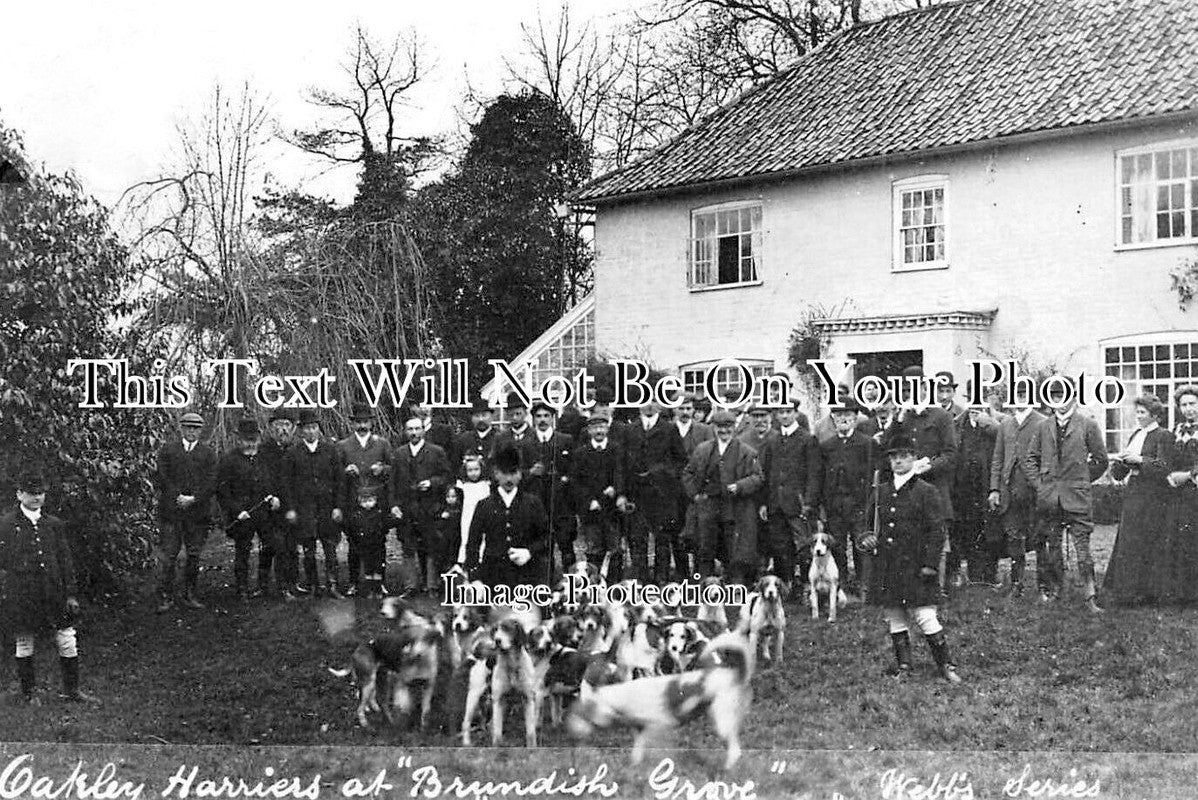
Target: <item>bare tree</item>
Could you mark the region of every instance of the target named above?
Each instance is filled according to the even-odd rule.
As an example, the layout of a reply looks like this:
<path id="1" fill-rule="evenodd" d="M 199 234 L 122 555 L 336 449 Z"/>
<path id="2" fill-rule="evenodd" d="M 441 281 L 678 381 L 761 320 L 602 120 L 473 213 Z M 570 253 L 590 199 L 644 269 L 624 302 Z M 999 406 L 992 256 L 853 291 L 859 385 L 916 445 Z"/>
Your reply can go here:
<path id="1" fill-rule="evenodd" d="M 120 205 L 136 232 L 131 248 L 142 268 L 142 290 L 150 299 L 147 311 L 134 328 L 138 336 L 168 331 L 174 358 L 194 368 L 202 357 L 232 356 L 245 358 L 254 337 L 252 328 L 260 314 L 256 290 L 262 279 L 257 241 L 251 224 L 254 191 L 261 185 L 263 151 L 271 138 L 271 122 L 266 101 L 246 85 L 235 97 L 217 85 L 203 114 L 178 126 L 177 168 L 173 174 L 135 185 L 124 193 Z"/>

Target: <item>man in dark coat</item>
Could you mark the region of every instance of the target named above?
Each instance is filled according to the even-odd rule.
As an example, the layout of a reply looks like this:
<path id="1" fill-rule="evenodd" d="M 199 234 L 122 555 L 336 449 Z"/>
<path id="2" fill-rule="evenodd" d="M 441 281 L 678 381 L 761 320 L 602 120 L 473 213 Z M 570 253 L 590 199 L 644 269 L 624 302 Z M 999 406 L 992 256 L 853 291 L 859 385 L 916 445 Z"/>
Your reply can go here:
<path id="1" fill-rule="evenodd" d="M 622 578 L 623 555 L 621 551 L 620 526 L 616 515 L 626 507 L 624 483 L 624 455 L 618 444 L 609 439 L 609 419 L 602 410 L 595 410 L 588 419 L 585 439 L 572 450 L 568 485 L 579 522 L 579 536 L 582 540 L 587 561 L 602 570 L 606 561 L 606 578 L 610 584 L 617 582 Z"/>
<path id="2" fill-rule="evenodd" d="M 549 517 L 554 547 L 560 555 L 562 568 L 567 568 L 575 562 L 573 542 L 575 535 L 574 515 L 569 490 L 569 479 L 573 438 L 555 429 L 556 411 L 541 401 L 531 407 L 533 429 L 530 442 L 524 450 L 526 473 L 521 482 L 521 489 L 539 497 Z"/>
<path id="3" fill-rule="evenodd" d="M 43 512 L 47 486 L 42 474 L 28 471 L 19 478 L 16 492 L 19 508 L 0 516 L 0 628 L 14 634 L 16 663 L 21 693 L 17 700 L 36 705 L 35 688 L 34 650 L 37 634 L 52 630 L 59 655 L 63 686 L 63 698 L 70 701 L 97 704 L 97 699 L 79 688 L 79 662 L 74 621 L 79 613 L 73 564 L 62 520 Z"/>
<path id="4" fill-rule="evenodd" d="M 956 513 L 951 530 L 953 557 L 949 563 L 949 572 L 955 586 L 962 584 L 966 573 L 972 582 L 994 584 L 997 572 L 997 542 L 991 531 L 996 531 L 987 503 L 990 482 L 989 473 L 998 425 L 979 408 L 972 408 L 962 413 L 955 423 L 958 445 L 957 460 L 953 485 L 953 505 Z"/>
<path id="5" fill-rule="evenodd" d="M 1059 384 L 1049 388 L 1049 399 L 1059 405 L 1054 415 L 1039 426 L 1029 449 L 1027 461 L 1036 476 L 1039 508 L 1045 527 L 1045 541 L 1037 550 L 1037 570 L 1041 575 L 1042 600 L 1047 602 L 1057 598 L 1062 585 L 1064 568 L 1062 549 L 1063 530 L 1068 529 L 1077 552 L 1078 572 L 1084 583 L 1083 591 L 1087 608 L 1092 613 L 1101 613 L 1102 609 L 1097 605 L 1094 566 L 1090 548 L 1090 536 L 1093 530 L 1092 485 L 1108 468 L 1108 459 L 1102 434 L 1094 420 L 1076 412 L 1076 390 L 1070 393 Z M 1059 380 L 1075 386 L 1073 380 L 1054 375 Z"/>
<path id="6" fill-rule="evenodd" d="M 641 407 L 639 420 L 626 428 L 627 486 L 629 497 L 635 504 L 634 517 L 628 531 L 633 576 L 642 582 L 653 581 L 661 585 L 672 578 L 672 561 L 682 566 L 685 560 L 672 534 L 677 528 L 677 517 L 681 492 L 680 476 L 688 458 L 675 425 L 663 415 L 659 406 L 650 401 Z M 653 575 L 649 575 L 648 550 L 650 536 L 654 544 L 654 560 Z"/>
<path id="7" fill-rule="evenodd" d="M 689 578 L 693 573 L 693 559 L 697 536 L 694 510 L 690 496 L 684 491 L 679 491 L 679 510 L 674 523 L 678 530 L 669 532 L 676 542 L 675 555 L 678 570 L 683 578 Z M 688 462 L 699 443 L 713 439 L 714 433 L 709 425 L 699 420 L 698 415 L 699 399 L 692 394 L 687 394 L 674 414 L 674 425 L 678 430 Z"/>
<path id="8" fill-rule="evenodd" d="M 268 530 L 272 525 L 269 513 L 281 507 L 281 499 L 272 492 L 273 477 L 267 472 L 268 466 L 259 454 L 260 435 L 256 422 L 250 418 L 243 418 L 238 425 L 237 444 L 222 456 L 218 466 L 217 497 L 228 521 L 226 533 L 234 542 L 234 578 L 237 597 L 242 600 L 248 597 L 249 558 L 254 538 L 258 537 L 260 555 L 269 536 Z"/>
<path id="9" fill-rule="evenodd" d="M 519 393 L 512 391 L 507 397 L 505 411 L 509 421 L 509 425 L 506 430 L 501 430 L 495 434 L 494 444 L 495 448 L 510 444 L 515 446 L 520 451 L 523 467 L 527 470 L 533 462 L 528 459 L 531 455 L 530 448 L 533 441 L 533 429 L 530 419 L 530 409 L 524 403 Z"/>
<path id="10" fill-rule="evenodd" d="M 509 445 L 496 450 L 493 460 L 495 487 L 490 495 L 479 503 L 472 518 L 468 537 L 466 570 L 471 577 L 493 587 L 542 584 L 546 582 L 547 569 L 546 562 L 550 545 L 550 535 L 546 513 L 539 497 L 520 490 L 522 475 L 519 451 Z"/>
<path id="11" fill-rule="evenodd" d="M 696 570 L 703 578 L 714 574 L 714 562 L 718 559 L 724 566 L 725 579 L 750 585 L 755 581 L 758 557 L 757 538 L 758 505 L 753 498 L 765 482 L 756 454 L 751 447 L 734 438 L 735 416 L 721 409 L 712 416 L 716 439 L 698 444 L 684 471 L 682 481 L 684 489 L 694 502 L 698 535 Z"/>
<path id="12" fill-rule="evenodd" d="M 379 508 L 390 508 L 388 490 L 392 465 L 392 447 L 387 439 L 372 432 L 374 412 L 372 408 L 363 402 L 354 405 L 352 420 L 353 432 L 336 443 L 340 458 L 345 467 L 345 496 L 340 504 L 344 512 L 358 507 L 358 499 L 363 493 L 373 496 Z M 347 585 L 344 593 L 348 596 L 355 595 L 362 571 L 362 555 L 358 548 L 359 537 L 348 537 L 347 564 Z"/>
<path id="13" fill-rule="evenodd" d="M 1027 458 L 1032 442 L 1037 436 L 1038 427 L 1045 422 L 1045 416 L 1027 405 L 1016 409 L 1001 421 L 992 457 L 988 501 L 990 508 L 1000 515 L 1007 555 L 1011 560 L 1010 575 L 1011 591 L 1016 596 L 1022 594 L 1026 552 L 1037 547 L 1042 534 L 1037 511 L 1037 495 L 1038 477 Z"/>
<path id="14" fill-rule="evenodd" d="M 275 590 L 287 601 L 296 600 L 293 590 L 297 582 L 297 565 L 293 547 L 289 554 L 286 546 L 291 525 L 285 519 L 285 509 L 281 505 L 269 504 L 267 512 L 267 522 L 260 534 L 257 565 L 258 585 L 251 596 L 267 596 L 270 592 L 270 576 L 273 567 L 276 584 Z M 279 408 L 272 411 L 269 423 L 269 436 L 259 445 L 259 458 L 267 477 L 269 494 L 281 500 L 286 494 L 284 483 L 284 461 L 286 453 L 293 444 L 298 414 L 294 409 Z"/>
<path id="15" fill-rule="evenodd" d="M 492 409 L 485 400 L 479 399 L 474 402 L 471 414 L 471 429 L 458 435 L 454 441 L 454 452 L 449 454 L 452 469 L 455 473 L 467 456 L 476 456 L 482 459 L 484 475 L 489 473 L 488 461 L 493 454 L 496 438 L 493 429 Z"/>
<path id="16" fill-rule="evenodd" d="M 860 548 L 860 540 L 871 530 L 872 522 L 867 516 L 866 509 L 872 493 L 876 469 L 875 442 L 858 429 L 859 408 L 851 398 L 832 411 L 836 435 L 819 444 L 819 494 L 814 502 L 821 507 L 829 533 L 838 544 L 832 549 L 845 586 L 860 589 L 864 595 L 868 595 L 870 556 Z M 857 545 L 855 555 L 856 575 L 849 576 L 846 555 L 850 540 Z M 801 571 L 801 576 L 806 577 L 806 571 Z"/>
<path id="17" fill-rule="evenodd" d="M 174 580 L 177 558 L 181 549 L 186 551 L 184 572 L 185 592 L 182 603 L 191 608 L 204 608 L 196 595 L 200 558 L 210 522 L 210 504 L 215 493 L 217 456 L 209 446 L 198 441 L 204 425 L 203 417 L 190 411 L 180 419 L 180 436 L 165 443 L 159 451 L 156 480 L 159 496 L 159 515 L 161 532 L 160 557 L 159 613 L 169 611 L 174 605 Z"/>
<path id="18" fill-rule="evenodd" d="M 806 547 L 799 551 L 796 545 L 808 535 L 808 526 L 819 492 L 820 470 L 819 450 L 815 438 L 799 424 L 796 417 L 798 400 L 794 400 L 776 411 L 780 428 L 767 437 L 759 456 L 764 481 L 759 512 L 763 527 L 759 540 L 759 548 L 764 559 L 773 562 L 773 573 L 781 578 L 788 595 L 795 570 L 796 556 L 802 564 L 808 561 Z M 848 574 L 841 541 L 841 552 L 837 560 L 844 576 Z"/>
<path id="19" fill-rule="evenodd" d="M 335 444 L 322 437 L 319 415 L 316 409 L 307 408 L 300 411 L 299 427 L 301 439 L 291 447 L 285 457 L 284 468 L 286 518 L 291 527 L 288 548 L 294 553 L 296 546 L 302 547 L 305 578 L 305 585 L 297 584 L 294 591 L 300 594 L 320 594 L 317 572 L 316 547 L 318 540 L 324 555 L 326 585 L 329 595 L 337 598 L 341 596 L 337 586 L 338 563 L 336 549 L 341 536 L 340 526 L 343 518 L 341 505 L 345 497 L 344 465 Z"/>
<path id="20" fill-rule="evenodd" d="M 900 674 L 911 670 L 909 625 L 912 621 L 923 633 L 943 678 L 954 683 L 960 683 L 936 610 L 939 593 L 937 575 L 944 538 L 944 520 L 941 496 L 935 488 L 915 474 L 916 442 L 904 433 L 890 437 L 888 448 L 891 476 L 879 486 L 876 502 L 878 533 L 866 537 L 861 544 L 867 549 L 876 548 L 876 558 L 872 572 L 869 601 L 883 609 L 889 628 Z M 872 499 L 866 515 L 874 514 L 875 504 Z"/>
<path id="21" fill-rule="evenodd" d="M 943 592 L 947 584 L 947 573 L 951 547 L 947 529 L 955 517 L 952 502 L 952 484 L 955 473 L 957 442 L 952 416 L 937 405 L 924 406 L 923 389 L 916 389 L 914 393 L 904 397 L 897 425 L 890 428 L 892 435 L 904 434 L 914 440 L 916 447 L 916 460 L 913 468 L 915 473 L 937 488 L 940 493 L 943 513 L 946 526 L 938 584 Z M 925 381 L 922 367 L 912 366 L 903 370 L 904 385 L 909 378 L 921 382 Z M 887 438 L 883 437 L 883 448 L 888 451 L 889 445 Z"/>
<path id="22" fill-rule="evenodd" d="M 404 425 L 409 442 L 393 453 L 392 481 L 389 494 L 392 499 L 392 515 L 399 520 L 400 541 L 403 553 L 403 591 L 418 592 L 422 585 L 431 593 L 435 593 L 439 584 L 439 575 L 431 560 L 432 551 L 430 547 L 437 535 L 436 527 L 443 507 L 446 487 L 451 483 L 452 475 L 448 457 L 442 449 L 424 439 L 425 430 L 421 420 L 412 417 Z"/>

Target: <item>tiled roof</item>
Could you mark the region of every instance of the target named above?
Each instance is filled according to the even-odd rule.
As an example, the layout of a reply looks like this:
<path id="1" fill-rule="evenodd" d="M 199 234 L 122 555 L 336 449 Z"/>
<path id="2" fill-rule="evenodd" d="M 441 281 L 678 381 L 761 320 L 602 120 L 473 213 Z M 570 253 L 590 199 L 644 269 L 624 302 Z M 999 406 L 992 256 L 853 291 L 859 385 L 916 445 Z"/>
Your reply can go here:
<path id="1" fill-rule="evenodd" d="M 593 180 L 578 192 L 577 202 L 613 201 L 623 195 L 675 189 L 697 184 L 789 173 L 857 160 L 953 146 L 1019 134 L 1198 110 L 1198 0 L 968 0 L 902 14 L 846 31 L 638 161 Z"/>

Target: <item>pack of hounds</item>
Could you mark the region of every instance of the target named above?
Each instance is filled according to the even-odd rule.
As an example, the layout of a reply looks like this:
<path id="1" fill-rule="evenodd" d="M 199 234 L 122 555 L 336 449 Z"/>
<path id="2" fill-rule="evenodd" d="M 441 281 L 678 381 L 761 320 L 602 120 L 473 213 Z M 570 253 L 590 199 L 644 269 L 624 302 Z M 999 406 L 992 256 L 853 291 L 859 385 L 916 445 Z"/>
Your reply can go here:
<path id="1" fill-rule="evenodd" d="M 448 734 L 469 747 L 489 723 L 491 745 L 501 744 L 509 708 L 522 711 L 525 746 L 537 747 L 541 726 L 563 727 L 575 738 L 585 738 L 597 729 L 623 725 L 636 730 L 631 759 L 638 764 L 647 747 L 664 745 L 671 732 L 706 715 L 726 747 L 725 767 L 731 767 L 741 756 L 739 731 L 752 699 L 751 679 L 758 661 L 769 664 L 782 662 L 786 621 L 781 580 L 769 574 L 756 584 L 731 627 L 724 604 L 687 609 L 660 605 L 567 604 L 564 586 L 571 574 L 582 576 L 591 585 L 603 585 L 597 569 L 583 562 L 567 571 L 549 609 L 534 607 L 524 613 L 498 608 L 460 605 L 430 618 L 417 613 L 396 597 L 382 600 L 382 613 L 396 622 L 395 629 L 355 648 L 349 668 L 328 670 L 338 677 L 352 677 L 358 691 L 357 722 L 368 728 L 371 714 L 378 712 L 388 723 Z M 719 584 L 720 578 L 707 578 L 704 585 Z"/>

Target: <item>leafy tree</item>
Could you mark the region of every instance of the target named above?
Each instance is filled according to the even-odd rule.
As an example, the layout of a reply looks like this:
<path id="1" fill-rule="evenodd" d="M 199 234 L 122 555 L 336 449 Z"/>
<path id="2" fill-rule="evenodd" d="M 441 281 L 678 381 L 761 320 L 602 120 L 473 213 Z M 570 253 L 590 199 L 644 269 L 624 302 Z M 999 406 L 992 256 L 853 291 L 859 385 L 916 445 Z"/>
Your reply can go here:
<path id="1" fill-rule="evenodd" d="M 157 436 L 163 431 L 163 414 L 147 410 L 83 409 L 83 374 L 67 372 L 69 359 L 127 356 L 132 374 L 151 374 L 152 340 L 125 342 L 112 330 L 111 321 L 133 310 L 122 298 L 127 276 L 127 253 L 108 225 L 108 214 L 71 176 L 45 174 L 26 159 L 19 134 L 0 124 L 0 159 L 16 165 L 28 180 L 26 185 L 0 185 L 0 364 L 0 442 L 0 496 L 10 503 L 19 473 L 28 467 L 42 468 L 56 483 L 50 494 L 50 507 L 70 524 L 81 583 L 92 594 L 115 589 L 114 572 L 143 564 L 149 559 L 153 508 L 152 489 L 145 477 L 151 472 Z M 101 400 L 114 401 L 114 387 L 104 369 Z"/>
<path id="2" fill-rule="evenodd" d="M 578 287 L 590 265 L 587 249 L 577 230 L 555 217 L 555 207 L 590 175 L 590 152 L 560 108 L 547 97 L 532 92 L 496 98 L 471 131 L 471 140 L 454 174 L 421 190 L 408 212 L 416 239 L 427 263 L 437 308 L 437 327 L 447 354 L 483 362 L 488 358 L 512 358 L 555 321 L 568 307 L 571 286 Z"/>

